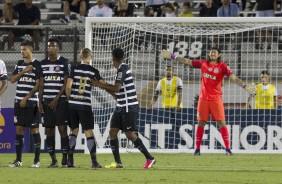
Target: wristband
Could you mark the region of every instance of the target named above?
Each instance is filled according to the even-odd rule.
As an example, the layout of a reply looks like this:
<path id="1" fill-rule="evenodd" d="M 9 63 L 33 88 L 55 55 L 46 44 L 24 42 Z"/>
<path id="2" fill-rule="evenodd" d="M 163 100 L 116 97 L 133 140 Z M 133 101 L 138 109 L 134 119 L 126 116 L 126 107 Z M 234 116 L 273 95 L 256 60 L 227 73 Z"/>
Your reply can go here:
<path id="1" fill-rule="evenodd" d="M 243 84 L 242 88 L 245 89 L 247 86 L 247 84 Z"/>
<path id="2" fill-rule="evenodd" d="M 175 60 L 177 56 L 175 54 L 171 53 L 171 59 L 174 59 Z"/>

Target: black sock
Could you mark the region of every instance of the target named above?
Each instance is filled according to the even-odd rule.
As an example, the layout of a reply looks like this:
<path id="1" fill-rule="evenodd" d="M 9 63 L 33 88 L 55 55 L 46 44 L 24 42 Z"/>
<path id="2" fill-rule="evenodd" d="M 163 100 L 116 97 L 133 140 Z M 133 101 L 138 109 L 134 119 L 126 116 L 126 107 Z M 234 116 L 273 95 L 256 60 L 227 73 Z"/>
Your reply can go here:
<path id="1" fill-rule="evenodd" d="M 34 146 L 34 151 L 35 155 L 34 159 L 34 163 L 36 163 L 40 161 L 39 157 L 40 157 L 41 140 L 41 137 L 39 133 L 35 133 L 37 134 L 33 134 Z"/>
<path id="2" fill-rule="evenodd" d="M 69 137 L 67 136 L 65 137 L 61 137 L 61 148 L 63 156 L 63 157 L 62 161 L 63 159 L 66 163 L 67 159 L 67 156 L 69 148 Z"/>
<path id="3" fill-rule="evenodd" d="M 111 149 L 114 156 L 115 162 L 120 163 L 118 164 L 122 164 L 120 157 L 119 150 L 119 144 L 118 139 L 114 139 L 116 140 L 110 140 Z"/>
<path id="4" fill-rule="evenodd" d="M 152 159 L 150 160 L 154 159 L 150 154 L 147 149 L 144 145 L 141 139 L 139 138 L 138 137 L 134 143 L 135 146 L 139 149 L 141 153 L 143 153 L 147 160 L 148 159 Z"/>
<path id="5" fill-rule="evenodd" d="M 46 139 L 46 143 L 49 154 L 51 157 L 53 163 L 56 162 L 57 162 L 55 151 L 55 135 L 51 135 L 53 136 L 47 136 Z"/>
<path id="6" fill-rule="evenodd" d="M 94 138 L 95 137 L 88 137 L 87 140 L 87 146 L 89 150 L 91 158 L 93 164 L 97 164 L 96 151 L 96 144 Z"/>
<path id="7" fill-rule="evenodd" d="M 24 139 L 24 135 L 16 135 L 15 145 L 16 149 L 16 160 L 21 162 L 22 160 L 22 152 Z"/>
<path id="8" fill-rule="evenodd" d="M 74 134 L 70 134 L 69 137 L 69 149 L 68 156 L 72 158 L 73 158 L 74 151 L 75 149 L 77 136 Z"/>

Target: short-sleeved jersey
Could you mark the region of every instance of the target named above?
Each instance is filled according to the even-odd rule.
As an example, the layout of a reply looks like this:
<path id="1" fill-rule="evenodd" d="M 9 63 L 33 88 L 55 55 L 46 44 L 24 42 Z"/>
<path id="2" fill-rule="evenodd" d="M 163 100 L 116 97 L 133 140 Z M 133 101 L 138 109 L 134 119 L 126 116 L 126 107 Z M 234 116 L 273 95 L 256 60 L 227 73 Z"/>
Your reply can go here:
<path id="1" fill-rule="evenodd" d="M 36 84 L 36 80 L 37 80 L 40 78 L 41 74 L 41 66 L 39 61 L 34 59 L 31 63 L 27 63 L 23 61 L 25 60 L 19 60 L 16 66 L 15 65 L 15 69 L 12 74 L 15 75 L 19 73 L 30 64 L 34 65 L 33 66 L 32 70 L 23 74 L 18 80 L 17 83 L 16 94 L 15 99 L 15 103 L 17 103 L 21 101 L 25 96 L 29 94 Z M 38 100 L 37 94 L 35 94 L 27 101 L 26 106 L 29 107 L 36 105 Z"/>
<path id="2" fill-rule="evenodd" d="M 56 61 L 50 61 L 49 59 L 45 59 L 41 61 L 42 75 L 44 79 L 43 99 L 43 101 L 49 102 L 53 100 L 58 94 L 64 84 L 64 77 L 67 76 L 68 78 L 71 68 L 71 66 L 69 62 L 66 58 L 59 56 Z M 66 95 L 64 93 L 61 97 L 61 99 L 66 99 Z"/>
<path id="3" fill-rule="evenodd" d="M 127 112 L 131 111 L 131 108 L 130 107 L 138 105 L 138 103 L 135 86 L 133 77 L 131 71 L 128 66 L 127 64 L 123 63 L 118 68 L 116 77 L 115 82 L 118 83 L 122 84 L 121 89 L 116 93 L 117 101 L 117 107 L 124 107 L 126 111 Z"/>
<path id="4" fill-rule="evenodd" d="M 199 98 L 212 101 L 217 100 L 222 98 L 222 88 L 224 76 L 230 76 L 233 72 L 229 69 L 228 65 L 223 62 L 219 62 L 215 64 L 212 64 L 206 60 L 193 60 L 191 65 L 195 68 L 199 68 L 201 69 L 202 81 L 201 89 Z"/>
<path id="5" fill-rule="evenodd" d="M 0 60 L 0 80 L 2 81 L 3 80 L 7 80 L 8 79 L 7 75 L 7 71 L 6 66 L 3 60 Z"/>
<path id="6" fill-rule="evenodd" d="M 69 78 L 73 79 L 73 82 L 70 96 L 69 101 L 69 108 L 71 109 L 75 109 L 88 110 L 92 111 L 91 104 L 91 91 L 92 87 L 91 80 L 96 79 L 96 80 L 100 80 L 102 79 L 98 70 L 92 67 L 91 65 L 87 64 L 80 64 L 76 66 L 73 66 Z"/>

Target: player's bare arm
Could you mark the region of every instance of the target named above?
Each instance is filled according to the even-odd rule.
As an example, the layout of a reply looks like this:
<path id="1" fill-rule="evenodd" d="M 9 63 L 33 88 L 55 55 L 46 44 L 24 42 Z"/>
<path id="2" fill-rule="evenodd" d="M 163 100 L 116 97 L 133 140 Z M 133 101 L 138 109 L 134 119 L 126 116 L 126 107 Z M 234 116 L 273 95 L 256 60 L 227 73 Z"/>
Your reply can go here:
<path id="1" fill-rule="evenodd" d="M 190 59 L 178 56 L 174 55 L 176 54 L 171 53 L 167 50 L 162 50 L 161 52 L 161 56 L 164 58 L 168 59 L 172 59 L 176 60 L 176 61 L 189 66 L 192 66 L 192 60 L 190 60 Z"/>
<path id="2" fill-rule="evenodd" d="M 181 110 L 182 96 L 182 89 L 178 89 L 177 91 L 178 95 L 178 99 L 177 104 L 176 111 L 180 111 Z"/>
<path id="3" fill-rule="evenodd" d="M 247 91 L 248 93 L 253 94 L 255 93 L 255 89 L 252 85 L 248 85 L 245 83 L 235 75 L 233 74 L 232 73 L 229 77 L 232 82 L 233 82 Z"/>
<path id="4" fill-rule="evenodd" d="M 278 101 L 277 103 L 278 99 L 277 96 L 272 97 L 274 98 L 274 109 L 278 109 Z"/>
<path id="5" fill-rule="evenodd" d="M 37 79 L 35 83 L 35 85 L 31 90 L 20 102 L 20 107 L 23 108 L 27 105 L 26 104 L 27 100 L 31 98 L 33 95 L 34 97 L 34 94 L 38 91 L 39 87 L 39 79 Z"/>
<path id="6" fill-rule="evenodd" d="M 38 109 L 39 107 L 39 112 L 44 113 L 43 109 L 42 100 L 43 102 L 43 97 L 44 83 L 44 78 L 42 77 L 40 77 L 39 82 L 39 90 L 37 91 L 39 91 L 38 95 L 39 101 L 39 106 Z"/>
<path id="7" fill-rule="evenodd" d="M 31 71 L 33 67 L 32 65 L 28 65 L 27 67 L 22 70 L 20 70 L 22 71 L 14 75 L 10 78 L 10 82 L 13 83 L 17 82 L 20 78 L 20 77 L 26 73 L 27 72 Z"/>
<path id="8" fill-rule="evenodd" d="M 112 92 L 119 92 L 121 88 L 122 84 L 116 82 L 114 85 L 106 83 L 102 83 L 94 79 L 93 81 L 92 79 L 92 85 L 97 86 L 95 87 L 99 87 L 105 90 L 108 90 Z"/>
<path id="9" fill-rule="evenodd" d="M 105 91 L 111 95 L 111 97 L 112 95 L 115 100 L 116 100 L 116 96 L 115 92 L 108 90 L 105 89 Z M 109 84 L 110 86 L 110 84 L 103 80 L 99 80 L 99 82 L 105 84 Z"/>
<path id="10" fill-rule="evenodd" d="M 68 78 L 65 91 L 68 101 L 70 96 L 70 95 L 73 82 L 73 79 L 69 78 Z"/>
<path id="11" fill-rule="evenodd" d="M 2 80 L 1 83 L 2 83 L 0 89 L 0 96 L 4 93 L 7 88 L 7 80 Z"/>
<path id="12" fill-rule="evenodd" d="M 68 77 L 66 76 L 64 76 L 64 83 L 56 97 L 50 102 L 49 106 L 51 109 L 51 110 L 55 111 L 58 104 L 58 101 L 59 99 L 65 92 L 66 85 Z"/>

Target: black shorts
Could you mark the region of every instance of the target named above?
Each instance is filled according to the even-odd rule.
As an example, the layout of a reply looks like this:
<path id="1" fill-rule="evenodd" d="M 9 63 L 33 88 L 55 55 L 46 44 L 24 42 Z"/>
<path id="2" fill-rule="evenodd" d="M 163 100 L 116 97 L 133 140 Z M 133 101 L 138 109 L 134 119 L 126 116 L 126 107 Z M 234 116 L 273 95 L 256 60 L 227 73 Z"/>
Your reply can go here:
<path id="1" fill-rule="evenodd" d="M 37 106 L 34 106 L 22 108 L 19 105 L 19 103 L 16 103 L 14 106 L 14 125 L 16 126 L 20 126 L 34 128 L 39 128 L 40 119 L 38 110 Z"/>
<path id="2" fill-rule="evenodd" d="M 117 128 L 124 131 L 136 131 L 137 129 L 136 125 L 137 125 L 138 118 L 139 114 L 139 108 L 137 105 L 136 110 L 132 110 L 128 112 L 125 111 L 125 109 L 119 108 L 117 108 L 115 109 L 113 114 L 111 120 L 110 128 Z"/>
<path id="3" fill-rule="evenodd" d="M 83 130 L 95 129 L 94 128 L 94 118 L 92 110 L 88 111 L 90 110 L 69 109 L 70 117 L 69 115 L 70 121 L 70 128 L 72 129 L 79 128 L 79 122 L 81 125 Z"/>
<path id="4" fill-rule="evenodd" d="M 48 105 L 51 102 L 43 102 L 43 106 L 44 114 L 42 114 L 43 118 L 43 122 L 42 123 L 43 127 L 52 128 L 53 128 L 56 126 L 68 125 L 68 121 L 69 119 L 68 114 L 69 116 L 68 109 L 68 102 L 65 100 L 59 100 L 56 110 L 57 111 L 52 111 Z"/>

